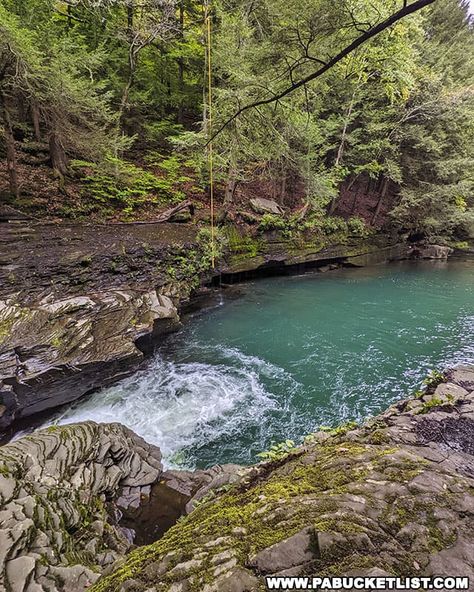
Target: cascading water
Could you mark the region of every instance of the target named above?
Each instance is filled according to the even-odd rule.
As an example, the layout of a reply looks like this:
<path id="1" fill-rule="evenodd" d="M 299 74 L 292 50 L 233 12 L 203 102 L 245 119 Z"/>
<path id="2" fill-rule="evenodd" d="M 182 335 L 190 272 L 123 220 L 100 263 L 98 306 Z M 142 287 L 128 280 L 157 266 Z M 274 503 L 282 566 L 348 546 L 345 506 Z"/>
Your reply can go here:
<path id="1" fill-rule="evenodd" d="M 257 453 L 286 438 L 298 440 L 321 425 L 334 425 L 350 419 L 363 420 L 418 387 L 430 369 L 462 362 L 474 362 L 474 275 L 472 262 L 454 262 L 449 264 L 411 263 L 359 270 L 342 270 L 332 273 L 262 280 L 247 285 L 243 296 L 196 317 L 179 333 L 169 338 L 143 370 L 113 387 L 101 391 L 67 409 L 55 420 L 62 424 L 90 419 L 101 422 L 118 421 L 130 427 L 146 439 L 160 446 L 168 465 L 205 466 L 225 462 L 249 463 L 255 460 Z"/>

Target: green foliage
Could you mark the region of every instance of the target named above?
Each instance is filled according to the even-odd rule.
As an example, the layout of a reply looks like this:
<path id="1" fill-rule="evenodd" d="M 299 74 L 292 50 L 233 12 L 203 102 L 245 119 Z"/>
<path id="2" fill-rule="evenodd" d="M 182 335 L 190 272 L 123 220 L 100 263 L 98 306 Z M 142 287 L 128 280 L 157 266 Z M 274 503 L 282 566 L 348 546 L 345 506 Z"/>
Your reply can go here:
<path id="1" fill-rule="evenodd" d="M 469 250 L 470 248 L 470 244 L 466 241 L 458 241 L 452 245 L 455 249 L 464 250 Z"/>
<path id="2" fill-rule="evenodd" d="M 446 401 L 436 397 L 428 401 L 424 402 L 422 406 L 418 412 L 418 414 L 427 414 L 433 409 L 447 404 L 447 401 Z"/>
<path id="3" fill-rule="evenodd" d="M 363 238 L 369 232 L 357 215 L 346 222 L 325 214 L 334 212 L 342 182 L 352 179 L 387 179 L 400 186 L 400 197 L 390 216 L 391 226 L 405 234 L 464 243 L 474 236 L 474 92 L 474 30 L 468 18 L 466 4 L 453 0 L 439 0 L 431 7 L 405 19 L 353 52 L 321 77 L 290 94 L 276 104 L 264 105 L 237 118 L 212 142 L 217 199 L 224 185 L 244 187 L 248 181 L 269 189 L 278 201 L 296 194 L 310 204 L 313 216 L 299 224 L 290 219 L 265 215 L 258 230 L 279 230 L 289 238 L 305 229 L 334 239 L 349 234 Z M 207 110 L 202 106 L 206 99 L 205 54 L 202 38 L 202 3 L 186 0 L 175 4 L 157 0 L 126 2 L 83 0 L 64 4 L 46 0 L 0 0 L 0 91 L 17 135 L 29 139 L 25 144 L 47 147 L 63 195 L 70 159 L 92 163 L 83 167 L 84 194 L 89 201 L 79 213 L 85 214 L 95 210 L 106 216 L 118 211 L 129 217 L 145 204 L 165 204 L 202 193 L 209 183 L 204 145 L 210 131 Z M 231 6 L 219 0 L 213 4 L 213 131 L 244 105 L 279 92 L 307 75 L 357 38 L 368 22 L 374 26 L 400 7 L 395 0 L 356 0 L 352 2 L 263 0 L 249 9 L 247 0 L 236 0 Z M 65 198 L 61 213 L 75 215 L 75 205 Z M 2 130 L 9 128 L 3 108 L 0 112 Z"/>
<path id="4" fill-rule="evenodd" d="M 227 226 L 222 230 L 226 238 L 226 242 L 231 253 L 235 254 L 244 255 L 247 257 L 256 257 L 259 253 L 261 245 L 259 240 L 247 234 L 242 234 L 239 229 L 233 226 Z"/>
<path id="5" fill-rule="evenodd" d="M 284 230 L 288 228 L 288 223 L 283 217 L 276 215 L 267 213 L 263 215 L 258 227 L 260 231 L 279 230 Z"/>
<path id="6" fill-rule="evenodd" d="M 213 261 L 216 264 L 222 255 L 223 250 L 227 243 L 225 235 L 219 229 L 201 228 L 198 233 L 197 238 L 198 247 L 194 249 L 187 248 L 177 252 L 173 264 L 167 269 L 167 273 L 170 279 L 184 281 L 192 288 L 196 288 L 200 285 L 201 275 L 211 269 Z"/>
<path id="7" fill-rule="evenodd" d="M 348 231 L 354 236 L 363 237 L 368 235 L 369 231 L 366 224 L 364 220 L 358 217 L 353 217 L 348 219 L 347 224 Z"/>
<path id="8" fill-rule="evenodd" d="M 357 428 L 358 426 L 357 422 L 353 421 L 349 421 L 339 425 L 334 428 L 327 427 L 323 426 L 320 427 L 320 431 L 325 431 L 332 435 L 343 435 L 352 430 Z"/>
<path id="9" fill-rule="evenodd" d="M 88 198 L 100 208 L 109 205 L 119 205 L 125 213 L 132 213 L 134 209 L 148 203 L 161 204 L 180 202 L 185 197 L 184 193 L 176 188 L 177 182 L 183 178 L 178 176 L 176 162 L 170 158 L 162 162 L 170 169 L 163 176 L 159 177 L 148 171 L 131 163 L 118 158 L 109 157 L 100 164 L 75 160 L 71 164 L 71 169 L 79 174 L 83 188 L 83 195 Z"/>
<path id="10" fill-rule="evenodd" d="M 272 445 L 269 450 L 261 452 L 256 455 L 264 461 L 277 461 L 281 460 L 290 454 L 298 450 L 293 440 L 287 440 L 286 441 Z"/>
<path id="11" fill-rule="evenodd" d="M 210 229 L 212 228 L 202 228 L 198 231 L 197 240 L 202 254 L 201 263 L 204 269 L 209 269 L 213 260 L 216 261 L 222 256 L 224 250 L 227 245 L 227 240 L 225 234 L 218 228 Z"/>
<path id="12" fill-rule="evenodd" d="M 445 381 L 445 377 L 443 373 L 442 373 L 437 370 L 432 370 L 428 376 L 423 381 L 427 388 L 434 388 L 440 384 Z"/>

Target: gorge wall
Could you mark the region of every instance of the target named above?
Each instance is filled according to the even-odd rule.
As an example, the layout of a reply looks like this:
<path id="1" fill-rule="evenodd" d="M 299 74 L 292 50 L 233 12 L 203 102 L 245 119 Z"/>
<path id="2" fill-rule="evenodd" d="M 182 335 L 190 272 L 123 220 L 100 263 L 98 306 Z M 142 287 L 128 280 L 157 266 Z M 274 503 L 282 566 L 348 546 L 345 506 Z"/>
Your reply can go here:
<path id="1" fill-rule="evenodd" d="M 0 430 L 5 432 L 12 423 L 69 402 L 133 373 L 161 336 L 180 327 L 180 311 L 195 289 L 215 277 L 224 282 L 254 275 L 315 268 L 325 271 L 340 265 L 368 265 L 412 256 L 414 247 L 382 235 L 365 238 L 346 236 L 322 240 L 310 234 L 303 239 L 291 239 L 277 232 L 268 232 L 258 238 L 248 239 L 233 231 L 217 270 L 209 269 L 209 246 L 201 242 L 194 224 L 119 224 L 106 226 L 44 225 L 20 221 L 0 224 Z M 447 247 L 423 248 L 416 253 L 417 257 L 446 258 L 451 250 Z"/>

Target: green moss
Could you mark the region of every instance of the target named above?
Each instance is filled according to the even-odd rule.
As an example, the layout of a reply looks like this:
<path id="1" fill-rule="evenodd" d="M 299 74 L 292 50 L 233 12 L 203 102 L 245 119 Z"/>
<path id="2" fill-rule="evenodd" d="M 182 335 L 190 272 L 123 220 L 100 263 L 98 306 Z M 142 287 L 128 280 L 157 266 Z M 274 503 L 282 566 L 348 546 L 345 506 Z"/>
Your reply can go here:
<path id="1" fill-rule="evenodd" d="M 329 519 L 315 522 L 314 525 L 315 530 L 321 532 L 340 532 L 350 534 L 354 534 L 359 533 L 366 532 L 365 528 L 353 522 L 346 521 L 343 519 Z"/>
<path id="2" fill-rule="evenodd" d="M 220 537 L 232 536 L 233 528 L 244 527 L 248 534 L 242 539 L 233 538 L 233 546 L 242 562 L 256 553 L 297 533 L 309 523 L 316 523 L 318 516 L 337 507 L 337 503 L 332 502 L 331 496 L 345 492 L 349 483 L 365 479 L 369 469 L 357 460 L 364 455 L 376 459 L 378 451 L 365 446 L 344 442 L 344 445 L 338 444 L 321 446 L 314 463 L 291 459 L 273 471 L 266 479 L 246 489 L 235 487 L 212 501 L 196 508 L 189 516 L 181 520 L 165 534 L 163 538 L 150 546 L 141 548 L 131 553 L 126 563 L 113 574 L 100 580 L 92 589 L 96 592 L 115 592 L 121 582 L 139 575 L 146 564 L 160 561 L 167 552 L 177 551 L 176 563 L 193 558 L 197 546 L 202 542 Z M 297 498 L 308 495 L 318 496 L 321 502 L 310 506 L 293 502 Z M 200 567 L 200 578 L 206 578 L 206 568 Z M 282 521 L 279 512 L 283 512 L 286 518 Z M 356 530 L 358 526 L 347 526 Z M 275 519 L 270 518 L 275 511 Z M 174 566 L 169 565 L 167 572 Z"/>
<path id="3" fill-rule="evenodd" d="M 389 566 L 382 561 L 379 556 L 371 555 L 365 555 L 361 553 L 353 553 L 348 556 L 347 555 L 340 557 L 326 558 L 325 561 L 321 561 L 316 564 L 316 569 L 319 577 L 339 576 L 353 570 L 358 570 L 376 567 L 389 571 Z"/>
<path id="4" fill-rule="evenodd" d="M 227 226 L 224 230 L 227 244 L 232 258 L 239 254 L 243 258 L 250 258 L 257 257 L 260 253 L 263 247 L 263 242 L 261 239 L 255 238 L 247 234 L 241 234 L 239 230 L 234 226 Z"/>
<path id="5" fill-rule="evenodd" d="M 377 429 L 370 433 L 367 439 L 368 442 L 375 445 L 381 445 L 390 442 L 390 438 L 386 432 L 380 429 Z"/>
<path id="6" fill-rule="evenodd" d="M 55 349 L 59 349 L 61 347 L 62 343 L 62 341 L 60 337 L 58 336 L 56 336 L 51 339 L 50 343 Z"/>
<path id="7" fill-rule="evenodd" d="M 0 319 L 0 343 L 2 343 L 8 339 L 11 335 L 12 329 L 15 322 L 15 318 L 8 318 L 8 319 L 1 321 Z"/>
<path id="8" fill-rule="evenodd" d="M 11 472 L 9 468 L 6 464 L 2 464 L 4 465 L 0 465 L 0 474 L 6 476 L 10 476 L 11 474 Z"/>

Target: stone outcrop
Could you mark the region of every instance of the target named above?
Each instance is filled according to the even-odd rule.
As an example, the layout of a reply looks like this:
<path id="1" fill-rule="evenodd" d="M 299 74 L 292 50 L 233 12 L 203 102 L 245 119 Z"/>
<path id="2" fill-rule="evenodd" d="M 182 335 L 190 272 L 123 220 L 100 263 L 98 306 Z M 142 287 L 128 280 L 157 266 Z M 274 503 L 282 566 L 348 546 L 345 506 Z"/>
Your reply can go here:
<path id="1" fill-rule="evenodd" d="M 75 592 L 85 589 L 98 579 L 100 572 L 130 549 L 131 543 L 127 534 L 111 518 L 118 510 L 113 500 L 122 487 L 132 486 L 136 491 L 156 483 L 162 472 L 160 449 L 146 443 L 121 425 L 100 426 L 90 423 L 65 428 L 53 427 L 0 448 L 0 577 L 5 590 L 20 591 L 52 591 L 60 590 Z"/>
<path id="2" fill-rule="evenodd" d="M 231 250 L 224 259 L 221 266 L 221 270 L 224 276 L 238 274 L 261 273 L 267 270 L 282 270 L 296 267 L 300 271 L 332 265 L 366 266 L 409 258 L 409 248 L 407 244 L 382 235 L 366 238 L 346 236 L 339 239 L 333 238 L 323 240 L 308 233 L 303 242 L 296 243 L 292 240 L 284 237 L 281 232 L 273 231 L 266 233 L 264 237 L 257 239 L 242 236 L 242 243 L 235 238 Z"/>
<path id="3" fill-rule="evenodd" d="M 255 212 L 262 214 L 268 213 L 276 215 L 280 215 L 284 212 L 282 208 L 276 201 L 268 199 L 262 198 L 254 198 L 249 201 L 252 208 Z"/>
<path id="4" fill-rule="evenodd" d="M 438 245 L 430 244 L 419 244 L 411 247 L 409 253 L 410 258 L 418 259 L 441 260 L 446 260 L 453 253 L 454 249 L 447 246 Z"/>
<path id="5" fill-rule="evenodd" d="M 141 541 L 149 542 L 161 535 L 210 491 L 239 479 L 239 467 L 231 466 L 216 467 L 207 471 L 185 472 L 163 472 L 160 449 L 147 443 L 125 427 L 118 424 L 99 425 L 91 422 L 61 427 L 53 426 L 0 448 L 0 589 L 15 592 L 80 592 L 87 589 L 100 575 Z"/>
<path id="6" fill-rule="evenodd" d="M 142 360 L 148 342 L 157 336 L 174 330 L 180 326 L 178 311 L 181 295 L 175 287 L 168 285 L 156 290 L 140 292 L 126 288 L 57 299 L 51 293 L 36 304 L 27 306 L 19 304 L 14 297 L 0 302 L 0 346 L 0 427 L 7 426 L 13 421 L 74 400 L 96 388 L 104 386 L 133 372 Z"/>
<path id="7" fill-rule="evenodd" d="M 474 580 L 474 367 L 460 367 L 441 376 L 433 376 L 427 389 L 413 398 L 398 403 L 360 427 L 350 424 L 310 435 L 302 447 L 278 460 L 258 465 L 241 474 L 237 483 L 216 493 L 212 499 L 203 499 L 190 515 L 180 521 L 155 543 L 132 551 L 126 561 L 94 584 L 93 592 L 265 592 L 264 575 L 332 575 L 467 576 Z"/>
<path id="8" fill-rule="evenodd" d="M 92 226 L 66 225 L 39 225 L 22 222 L 15 224 L 0 224 L 0 432 L 14 421 L 74 400 L 95 389 L 114 382 L 135 371 L 146 353 L 152 348 L 158 336 L 179 328 L 179 307 L 188 297 L 196 280 L 192 262 L 200 257 L 195 227 L 188 225 L 161 224 Z M 179 266 L 185 255 L 190 262 L 183 271 Z"/>
<path id="9" fill-rule="evenodd" d="M 37 224 L 23 220 L 8 224 L 0 224 L 0 435 L 8 436 L 8 428 L 14 422 L 72 401 L 100 387 L 106 386 L 135 371 L 143 358 L 157 342 L 157 337 L 179 328 L 179 307 L 206 276 L 206 247 L 199 243 L 196 226 L 189 224 L 121 224 L 104 226 Z M 365 238 L 353 236 L 325 237 L 306 232 L 303 243 L 283 236 L 281 232 L 268 232 L 256 238 L 246 236 L 229 243 L 226 255 L 220 263 L 223 281 L 232 281 L 241 274 L 259 274 L 293 267 L 299 272 L 311 267 L 326 271 L 342 265 L 362 266 L 414 256 L 415 250 L 384 236 Z M 446 256 L 448 247 L 425 246 L 419 257 Z"/>

